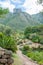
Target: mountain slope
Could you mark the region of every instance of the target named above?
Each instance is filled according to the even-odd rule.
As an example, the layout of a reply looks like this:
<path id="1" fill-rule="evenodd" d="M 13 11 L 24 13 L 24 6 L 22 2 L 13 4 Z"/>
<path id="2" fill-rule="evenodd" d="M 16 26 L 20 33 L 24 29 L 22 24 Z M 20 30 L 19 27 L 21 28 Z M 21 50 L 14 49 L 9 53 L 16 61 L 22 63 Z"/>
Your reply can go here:
<path id="1" fill-rule="evenodd" d="M 24 28 L 28 26 L 32 26 L 39 25 L 41 23 L 39 21 L 35 21 L 30 15 L 24 12 L 23 12 L 19 9 L 15 9 L 13 14 L 11 13 L 7 14 L 6 17 L 1 19 L 0 17 L 0 23 L 7 25 L 13 28 L 13 29 L 20 30 L 24 30 Z"/>
<path id="2" fill-rule="evenodd" d="M 40 21 L 41 24 L 43 24 L 43 13 L 41 12 L 39 13 L 31 16 L 37 21 Z"/>

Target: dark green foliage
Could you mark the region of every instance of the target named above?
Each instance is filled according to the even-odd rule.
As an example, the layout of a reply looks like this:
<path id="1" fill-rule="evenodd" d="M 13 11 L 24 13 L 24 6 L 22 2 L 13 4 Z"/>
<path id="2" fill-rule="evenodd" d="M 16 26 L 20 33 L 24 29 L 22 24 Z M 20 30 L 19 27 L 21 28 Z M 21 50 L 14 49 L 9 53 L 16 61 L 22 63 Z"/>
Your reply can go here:
<path id="1" fill-rule="evenodd" d="M 23 49 L 24 51 L 28 51 L 29 50 L 29 46 L 28 45 L 24 45 Z"/>
<path id="2" fill-rule="evenodd" d="M 27 45 L 26 48 L 24 46 L 22 50 L 23 54 L 25 54 L 26 56 L 30 57 L 32 60 L 37 61 L 38 63 L 43 65 L 43 50 L 40 49 L 40 47 L 39 47 L 35 49 L 35 48 L 30 48 L 28 50 Z M 24 50 L 25 49 L 25 50 Z M 26 50 L 27 49 L 27 50 Z"/>
<path id="3" fill-rule="evenodd" d="M 1 47 L 6 49 L 11 50 L 14 52 L 16 52 L 17 48 L 16 46 L 16 42 L 13 37 L 4 35 L 3 33 L 0 33 L 0 45 Z"/>
<path id="4" fill-rule="evenodd" d="M 9 11 L 9 9 L 3 9 L 1 6 L 0 9 L 0 15 L 7 14 Z"/>
<path id="5" fill-rule="evenodd" d="M 27 27 L 24 32 L 25 38 L 27 38 L 33 41 L 34 42 L 38 42 L 43 44 L 43 25 L 39 25 L 41 26 L 29 27 Z"/>
<path id="6" fill-rule="evenodd" d="M 24 32 L 25 37 L 28 38 L 29 38 L 30 34 L 32 31 L 31 27 L 27 27 Z"/>
<path id="7" fill-rule="evenodd" d="M 2 44 L 3 48 L 9 49 L 7 50 L 12 50 L 13 52 L 17 52 L 15 51 L 17 50 L 16 43 L 13 37 L 7 36 L 5 36 L 4 39 L 4 47 Z"/>
<path id="8" fill-rule="evenodd" d="M 5 8 L 0 7 L 0 19 L 2 19 L 6 17 L 6 16 L 9 12 L 9 9 L 7 8 L 3 9 Z M 3 22 L 1 20 L 0 21 Z"/>
<path id="9" fill-rule="evenodd" d="M 4 32 L 5 26 L 1 24 L 0 25 L 0 32 Z"/>
<path id="10" fill-rule="evenodd" d="M 11 50 L 14 52 L 16 52 L 17 48 L 16 43 L 16 41 L 12 33 L 11 32 L 11 28 L 6 26 L 5 26 L 3 31 L 0 32 L 0 45 L 1 47 L 6 49 Z M 1 28 L 1 27 L 0 26 L 0 28 Z"/>
<path id="11" fill-rule="evenodd" d="M 41 38 L 40 41 L 41 44 L 43 44 L 43 38 Z"/>
<path id="12" fill-rule="evenodd" d="M 43 52 L 39 51 L 41 52 L 38 51 L 33 52 L 27 53 L 28 58 L 29 57 L 35 61 L 36 61 L 40 64 L 41 61 L 43 61 Z M 42 64 L 42 63 L 41 62 L 41 64 Z"/>
<path id="13" fill-rule="evenodd" d="M 3 34 L 4 33 L 0 32 L 0 46 L 4 45 L 2 44 L 3 42 Z"/>
<path id="14" fill-rule="evenodd" d="M 11 28 L 7 26 L 6 25 L 5 32 L 4 30 L 5 35 L 10 36 L 12 32 Z"/>
<path id="15" fill-rule="evenodd" d="M 3 34 L 4 33 L 0 32 L 0 39 L 3 39 Z"/>
<path id="16" fill-rule="evenodd" d="M 36 26 L 33 26 L 32 29 L 32 33 L 39 33 L 43 31 L 43 24 L 40 25 Z"/>
<path id="17" fill-rule="evenodd" d="M 38 35 L 34 35 L 33 33 L 33 36 L 31 38 L 32 41 L 37 43 L 38 41 L 39 43 L 39 39 L 40 40 Z"/>

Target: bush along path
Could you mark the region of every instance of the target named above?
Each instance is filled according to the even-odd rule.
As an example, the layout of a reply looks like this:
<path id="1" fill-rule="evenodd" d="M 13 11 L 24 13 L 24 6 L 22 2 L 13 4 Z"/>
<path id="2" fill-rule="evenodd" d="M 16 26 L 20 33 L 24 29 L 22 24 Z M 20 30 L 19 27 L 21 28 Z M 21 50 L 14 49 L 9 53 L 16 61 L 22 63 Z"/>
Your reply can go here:
<path id="1" fill-rule="evenodd" d="M 24 55 L 22 53 L 19 49 L 17 52 L 17 54 L 22 61 L 23 65 L 40 65 L 30 59 Z"/>

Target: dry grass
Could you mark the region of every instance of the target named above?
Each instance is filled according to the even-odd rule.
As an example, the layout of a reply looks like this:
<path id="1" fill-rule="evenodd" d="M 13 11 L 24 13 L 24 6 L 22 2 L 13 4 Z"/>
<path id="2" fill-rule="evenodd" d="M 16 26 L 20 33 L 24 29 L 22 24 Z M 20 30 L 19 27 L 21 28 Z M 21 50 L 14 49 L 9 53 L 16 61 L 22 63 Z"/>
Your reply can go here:
<path id="1" fill-rule="evenodd" d="M 18 56 L 17 54 L 13 54 L 14 61 L 14 65 L 22 65 L 22 61 Z"/>

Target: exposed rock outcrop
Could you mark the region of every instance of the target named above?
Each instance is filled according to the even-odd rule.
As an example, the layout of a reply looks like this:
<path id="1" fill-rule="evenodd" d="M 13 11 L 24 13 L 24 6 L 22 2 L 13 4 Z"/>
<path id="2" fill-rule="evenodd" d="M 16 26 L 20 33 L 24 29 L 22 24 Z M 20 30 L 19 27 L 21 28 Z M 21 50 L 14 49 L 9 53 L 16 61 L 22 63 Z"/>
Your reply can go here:
<path id="1" fill-rule="evenodd" d="M 12 65 L 13 61 L 14 62 L 12 58 L 12 51 L 7 50 L 0 47 L 0 65 Z"/>

